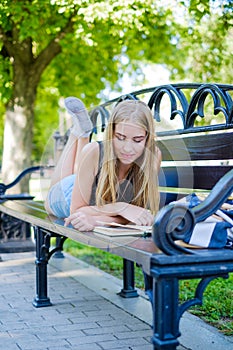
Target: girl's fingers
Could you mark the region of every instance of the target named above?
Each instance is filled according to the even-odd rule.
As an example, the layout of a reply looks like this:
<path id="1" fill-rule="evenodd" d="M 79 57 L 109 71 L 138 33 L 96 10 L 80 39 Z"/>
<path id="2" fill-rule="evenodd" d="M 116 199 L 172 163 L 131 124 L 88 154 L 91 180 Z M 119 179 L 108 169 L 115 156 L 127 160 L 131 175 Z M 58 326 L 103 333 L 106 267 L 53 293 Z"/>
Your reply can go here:
<path id="1" fill-rule="evenodd" d="M 85 215 L 81 213 L 75 213 L 69 216 L 69 217 L 64 219 L 65 221 L 65 226 L 67 226 L 70 224 L 76 229 L 82 231 L 90 231 L 94 229 L 94 226 L 89 223 Z"/>
<path id="2" fill-rule="evenodd" d="M 69 218 L 65 218 L 64 221 L 64 226 L 68 226 L 70 223 L 70 219 Z"/>
<path id="3" fill-rule="evenodd" d="M 69 226 L 67 225 L 71 224 L 73 225 L 72 222 L 80 217 L 80 213 L 74 213 L 72 214 L 68 217 L 64 219 L 65 223 L 65 226 Z"/>

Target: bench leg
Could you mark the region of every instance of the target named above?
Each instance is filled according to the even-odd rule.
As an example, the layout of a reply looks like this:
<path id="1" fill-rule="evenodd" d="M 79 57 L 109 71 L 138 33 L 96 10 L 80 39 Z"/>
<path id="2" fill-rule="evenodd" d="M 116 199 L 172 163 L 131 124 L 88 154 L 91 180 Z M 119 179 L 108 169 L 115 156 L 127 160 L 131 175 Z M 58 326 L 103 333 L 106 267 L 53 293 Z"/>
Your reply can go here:
<path id="1" fill-rule="evenodd" d="M 179 291 L 179 281 L 175 278 L 154 278 L 153 281 L 153 334 L 152 341 L 154 345 L 154 350 L 175 350 L 179 344 L 177 339 L 180 335 L 179 328 L 179 303 L 178 299 Z"/>
<path id="2" fill-rule="evenodd" d="M 58 259 L 62 259 L 65 258 L 63 252 L 62 253 L 63 247 L 63 239 L 60 237 L 56 237 L 56 248 L 58 248 L 58 250 L 54 253 L 53 257 Z"/>
<path id="3" fill-rule="evenodd" d="M 38 308 L 39 307 L 51 306 L 52 305 L 47 295 L 47 266 L 49 258 L 49 248 L 50 240 L 49 238 L 49 242 L 45 242 L 46 235 L 47 233 L 40 228 L 38 227 L 34 227 L 35 238 L 36 242 L 36 262 L 35 260 L 36 268 L 36 296 L 33 302 L 33 305 Z"/>
<path id="4" fill-rule="evenodd" d="M 123 259 L 123 289 L 117 294 L 121 296 L 121 297 L 128 298 L 138 297 L 138 293 L 136 289 L 135 290 L 134 273 L 134 262 L 130 261 L 126 259 Z"/>

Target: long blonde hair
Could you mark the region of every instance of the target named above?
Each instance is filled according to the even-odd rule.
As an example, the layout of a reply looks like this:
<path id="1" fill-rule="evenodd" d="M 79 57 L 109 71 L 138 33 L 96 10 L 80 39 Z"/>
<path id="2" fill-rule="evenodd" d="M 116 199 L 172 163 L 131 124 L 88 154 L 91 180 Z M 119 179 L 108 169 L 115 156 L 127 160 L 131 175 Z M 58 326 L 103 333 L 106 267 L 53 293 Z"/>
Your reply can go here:
<path id="1" fill-rule="evenodd" d="M 144 152 L 131 167 L 130 175 L 132 180 L 133 188 L 133 198 L 131 203 L 141 207 L 148 208 L 154 214 L 158 211 L 159 203 L 158 180 L 157 167 L 155 166 L 158 161 L 158 149 L 156 146 L 154 120 L 150 109 L 144 102 L 137 100 L 124 100 L 116 105 L 112 113 L 107 126 L 105 134 L 103 162 L 96 191 L 96 202 L 97 206 L 101 206 L 107 203 L 113 203 L 117 201 L 118 171 L 118 160 L 114 154 L 113 141 L 114 133 L 116 124 L 123 122 L 130 122 L 143 128 L 146 132 L 147 137 Z"/>

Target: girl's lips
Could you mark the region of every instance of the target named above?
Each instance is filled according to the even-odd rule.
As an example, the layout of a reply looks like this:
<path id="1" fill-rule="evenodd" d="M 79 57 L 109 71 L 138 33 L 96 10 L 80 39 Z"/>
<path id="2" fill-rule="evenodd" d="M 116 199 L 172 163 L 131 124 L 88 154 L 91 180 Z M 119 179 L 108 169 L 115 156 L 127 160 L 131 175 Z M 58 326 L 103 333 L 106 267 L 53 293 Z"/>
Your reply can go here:
<path id="1" fill-rule="evenodd" d="M 124 159 L 130 159 L 134 157 L 134 155 L 132 154 L 121 154 L 121 157 Z"/>
<path id="2" fill-rule="evenodd" d="M 134 155 L 132 154 L 121 154 L 119 158 L 123 161 L 128 162 L 132 162 L 134 159 Z"/>

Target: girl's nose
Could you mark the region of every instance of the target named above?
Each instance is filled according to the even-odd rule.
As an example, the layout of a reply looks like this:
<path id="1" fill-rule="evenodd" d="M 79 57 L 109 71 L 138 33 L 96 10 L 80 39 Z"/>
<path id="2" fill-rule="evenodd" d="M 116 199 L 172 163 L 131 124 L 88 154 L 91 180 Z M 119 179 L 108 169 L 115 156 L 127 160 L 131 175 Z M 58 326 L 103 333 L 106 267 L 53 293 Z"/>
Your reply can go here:
<path id="1" fill-rule="evenodd" d="M 131 140 L 125 140 L 123 146 L 124 151 L 129 152 L 133 149 L 132 142 Z"/>

